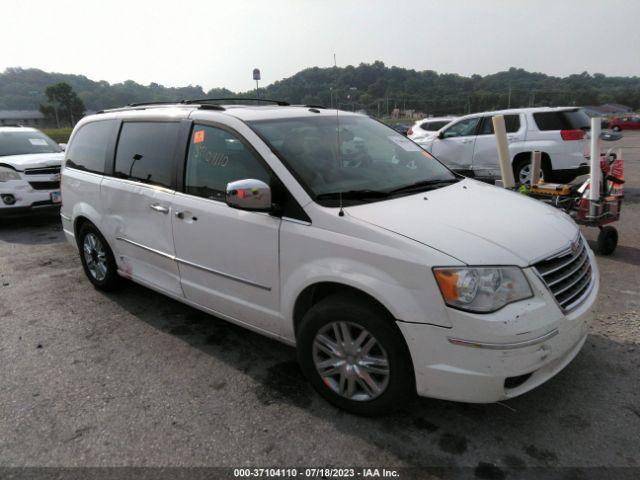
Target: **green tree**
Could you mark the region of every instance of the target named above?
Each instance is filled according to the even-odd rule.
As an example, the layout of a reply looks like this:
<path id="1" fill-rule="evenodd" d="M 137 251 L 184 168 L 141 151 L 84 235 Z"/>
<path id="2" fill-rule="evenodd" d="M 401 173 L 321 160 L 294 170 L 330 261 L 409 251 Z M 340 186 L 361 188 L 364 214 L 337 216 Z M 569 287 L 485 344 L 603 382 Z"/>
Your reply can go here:
<path id="1" fill-rule="evenodd" d="M 45 89 L 45 94 L 48 100 L 48 105 L 40 105 L 40 111 L 46 116 L 50 118 L 55 118 L 56 124 L 59 129 L 61 125 L 61 121 L 68 120 L 69 126 L 74 126 L 77 121 L 84 115 L 85 107 L 83 102 L 70 85 L 64 82 L 60 82 L 49 86 Z"/>

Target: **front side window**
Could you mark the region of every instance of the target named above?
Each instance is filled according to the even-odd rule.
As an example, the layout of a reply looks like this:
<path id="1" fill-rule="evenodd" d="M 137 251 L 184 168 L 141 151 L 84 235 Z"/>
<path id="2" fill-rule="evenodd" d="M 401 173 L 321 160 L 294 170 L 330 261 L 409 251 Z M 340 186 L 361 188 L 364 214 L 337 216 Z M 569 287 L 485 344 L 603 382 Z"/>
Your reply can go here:
<path id="1" fill-rule="evenodd" d="M 406 193 L 427 182 L 439 183 L 456 181 L 455 175 L 412 141 L 384 125 L 367 117 L 353 116 L 344 116 L 336 120 L 335 116 L 324 115 L 312 117 L 284 118 L 275 120 L 252 121 L 248 123 L 281 159 L 285 165 L 315 199 L 323 205 L 334 206 L 341 200 L 351 204 L 375 201 L 392 196 Z"/>
<path id="2" fill-rule="evenodd" d="M 175 158 L 174 154 L 177 142 L 179 129 L 179 123 L 173 122 L 125 122 L 122 126 L 118 142 L 114 170 L 114 177 L 128 179 L 169 188 L 173 188 L 175 173 Z"/>
<path id="3" fill-rule="evenodd" d="M 104 170 L 107 150 L 112 140 L 114 133 L 115 120 L 103 120 L 85 124 L 76 132 L 67 151 L 65 166 L 95 173 L 103 174 Z"/>
<path id="4" fill-rule="evenodd" d="M 478 118 L 473 118 L 459 121 L 444 131 L 444 138 L 449 138 L 467 136 L 471 136 L 476 134 L 476 130 L 481 117 L 476 117 Z"/>
<path id="5" fill-rule="evenodd" d="M 185 173 L 185 193 L 215 200 L 224 200 L 226 193 L 227 184 L 234 181 L 246 179 L 255 179 L 270 183 L 270 176 L 267 170 L 258 160 L 245 144 L 234 135 L 222 129 L 210 126 L 195 125 L 191 135 Z"/>
<path id="6" fill-rule="evenodd" d="M 5 156 L 29 154 L 50 153 L 58 153 L 62 151 L 58 144 L 42 133 L 38 131 L 27 131 L 14 130 L 8 131 L 0 132 L 0 157 Z"/>

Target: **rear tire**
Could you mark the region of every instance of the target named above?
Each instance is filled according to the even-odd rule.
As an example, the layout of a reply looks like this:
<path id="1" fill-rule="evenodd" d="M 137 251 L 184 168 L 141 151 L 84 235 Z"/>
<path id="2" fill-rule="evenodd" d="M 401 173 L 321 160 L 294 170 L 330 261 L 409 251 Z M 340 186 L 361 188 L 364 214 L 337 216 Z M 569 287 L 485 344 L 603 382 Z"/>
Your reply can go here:
<path id="1" fill-rule="evenodd" d="M 618 240 L 618 232 L 614 227 L 610 226 L 606 226 L 601 228 L 597 240 L 597 249 L 599 254 L 604 255 L 608 255 L 612 254 L 617 246 Z"/>
<path id="2" fill-rule="evenodd" d="M 309 309 L 298 328 L 297 341 L 298 360 L 305 375 L 318 393 L 329 402 L 338 407 L 355 414 L 368 416 L 382 414 L 401 406 L 415 395 L 414 377 L 410 354 L 401 333 L 388 313 L 372 303 L 353 295 L 336 294 L 325 298 Z"/>
<path id="3" fill-rule="evenodd" d="M 514 178 L 517 184 L 523 184 L 530 185 L 531 177 L 531 162 L 530 158 L 522 157 L 515 161 L 513 165 Z M 544 160 L 541 163 L 541 178 L 547 179 L 545 181 L 550 181 L 552 173 Z"/>
<path id="4" fill-rule="evenodd" d="M 113 253 L 104 237 L 94 225 L 88 222 L 83 224 L 79 230 L 78 237 L 78 247 L 83 268 L 88 279 L 96 288 L 105 291 L 113 291 L 122 286 L 122 279 L 117 272 L 117 267 Z"/>
<path id="5" fill-rule="evenodd" d="M 616 125 L 612 127 L 612 130 L 616 132 L 620 132 L 622 130 L 620 126 Z"/>

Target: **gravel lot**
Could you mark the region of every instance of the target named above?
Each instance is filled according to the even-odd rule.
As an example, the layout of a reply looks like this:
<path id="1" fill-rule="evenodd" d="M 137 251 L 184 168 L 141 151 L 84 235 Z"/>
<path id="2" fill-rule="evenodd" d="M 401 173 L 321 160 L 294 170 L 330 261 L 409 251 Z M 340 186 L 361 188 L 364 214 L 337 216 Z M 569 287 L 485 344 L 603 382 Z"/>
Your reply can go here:
<path id="1" fill-rule="evenodd" d="M 602 281 L 597 317 L 583 351 L 562 373 L 538 389 L 503 404 L 473 405 L 419 398 L 403 412 L 377 419 L 359 418 L 336 410 L 316 396 L 300 374 L 292 349 L 190 308 L 134 284 L 118 294 L 101 294 L 85 279 L 76 251 L 64 241 L 58 217 L 52 216 L 0 222 L 0 466 L 291 466 L 466 467 L 471 477 L 515 479 L 524 467 L 581 467 L 617 468 L 606 475 L 640 475 L 640 142 L 640 134 L 628 134 L 616 144 L 625 148 L 626 197 L 619 229 L 621 243 L 612 257 L 598 257 Z M 584 230 L 591 241 L 598 230 Z M 447 471 L 430 473 L 447 477 Z"/>

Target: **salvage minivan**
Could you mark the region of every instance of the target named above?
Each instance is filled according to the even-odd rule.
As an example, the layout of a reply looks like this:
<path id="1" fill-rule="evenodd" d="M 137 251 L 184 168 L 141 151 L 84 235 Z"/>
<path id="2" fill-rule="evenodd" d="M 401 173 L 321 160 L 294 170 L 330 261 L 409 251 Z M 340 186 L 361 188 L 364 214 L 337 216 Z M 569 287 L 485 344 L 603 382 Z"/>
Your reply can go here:
<path id="1" fill-rule="evenodd" d="M 201 100 L 164 105 L 142 104 L 98 113 L 81 119 L 70 138 L 62 174 L 62 218 L 65 235 L 78 250 L 86 276 L 99 289 L 114 290 L 125 277 L 203 311 L 297 347 L 300 366 L 315 389 L 332 404 L 357 414 L 377 414 L 398 406 L 415 394 L 464 402 L 493 402 L 515 397 L 549 380 L 576 356 L 584 344 L 600 284 L 594 255 L 574 222 L 563 212 L 517 193 L 459 176 L 404 136 L 367 116 L 281 102 L 266 106 L 223 105 Z"/>

